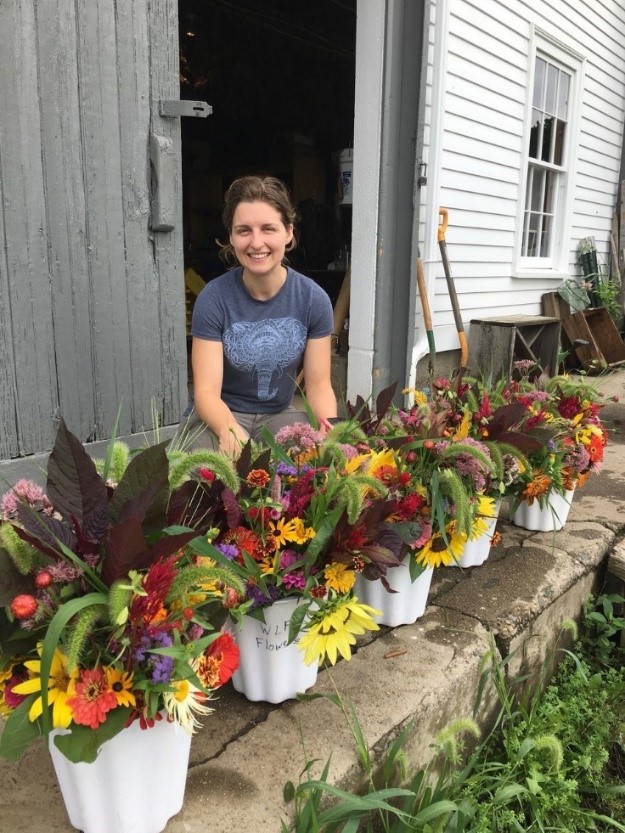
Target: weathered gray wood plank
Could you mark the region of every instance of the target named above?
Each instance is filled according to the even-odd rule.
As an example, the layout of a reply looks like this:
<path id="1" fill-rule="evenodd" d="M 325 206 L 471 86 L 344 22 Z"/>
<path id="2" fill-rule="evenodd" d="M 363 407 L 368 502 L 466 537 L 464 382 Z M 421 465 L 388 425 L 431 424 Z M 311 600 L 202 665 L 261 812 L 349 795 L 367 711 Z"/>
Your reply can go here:
<path id="1" fill-rule="evenodd" d="M 40 101 L 46 209 L 48 221 L 48 238 L 54 332 L 60 411 L 71 430 L 84 439 L 93 434 L 95 426 L 93 359 L 92 355 L 90 287 L 87 253 L 85 203 L 79 109 L 76 25 L 73 0 L 49 0 L 35 5 L 40 63 Z"/>
<path id="2" fill-rule="evenodd" d="M 58 406 L 47 251 L 47 234 L 44 201 L 40 117 L 38 103 L 38 61 L 33 0 L 4 0 L 0 5 L 0 155 L 6 276 L 3 281 L 5 295 L 1 312 L 3 341 L 12 340 L 13 367 L 3 371 L 10 393 L 2 395 L 3 410 L 14 410 L 7 414 L 9 429 L 6 436 L 0 432 L 0 457 L 15 454 L 15 432 L 10 429 L 10 422 L 17 423 L 18 453 L 26 453 L 51 446 L 55 428 L 54 422 Z"/>
<path id="3" fill-rule="evenodd" d="M 117 69 L 117 53 L 114 0 L 79 0 L 76 4 L 78 53 L 79 102 L 84 159 L 84 174 L 86 193 L 86 223 L 92 308 L 91 324 L 94 362 L 96 431 L 92 439 L 109 436 L 121 403 L 120 432 L 129 433 L 131 429 L 132 382 L 129 362 L 130 344 L 121 181 L 121 155 L 119 129 L 119 103 Z"/>
<path id="4" fill-rule="evenodd" d="M 179 120 L 160 118 L 158 106 L 159 99 L 178 99 L 180 94 L 179 85 L 178 0 L 155 0 L 149 4 L 149 37 L 151 48 L 151 129 L 154 134 L 171 138 L 179 173 L 175 185 L 176 213 L 179 219 L 172 232 L 154 232 L 154 257 L 158 269 L 161 330 L 162 398 L 158 404 L 165 425 L 179 420 L 181 404 L 187 399 L 186 350 L 183 261 L 182 190 Z"/>
<path id="5" fill-rule="evenodd" d="M 159 274 L 154 260 L 152 242 L 149 238 L 150 198 L 149 139 L 150 115 L 150 49 L 146 0 L 128 0 L 116 6 L 116 26 L 119 93 L 119 125 L 122 165 L 121 174 L 126 256 L 126 272 L 130 345 L 130 363 L 132 378 L 132 430 L 139 431 L 152 428 L 152 400 L 160 401 L 162 394 L 159 282 Z"/>

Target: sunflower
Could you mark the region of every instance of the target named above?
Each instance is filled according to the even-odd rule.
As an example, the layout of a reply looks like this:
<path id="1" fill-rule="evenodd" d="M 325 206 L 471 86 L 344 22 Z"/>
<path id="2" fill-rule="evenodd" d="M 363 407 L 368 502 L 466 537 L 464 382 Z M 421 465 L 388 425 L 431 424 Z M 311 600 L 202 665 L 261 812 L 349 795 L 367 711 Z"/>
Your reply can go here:
<path id="1" fill-rule="evenodd" d="M 339 652 L 345 660 L 351 659 L 351 646 L 356 643 L 355 634 L 360 635 L 366 631 L 380 629 L 371 616 L 380 615 L 378 611 L 365 604 L 359 603 L 357 597 L 338 597 L 332 606 L 312 614 L 313 623 L 299 641 L 299 646 L 305 653 L 305 662 L 310 665 L 314 662 L 322 663 L 326 655 L 331 664 L 335 665 Z"/>
<path id="2" fill-rule="evenodd" d="M 79 669 L 76 667 L 69 673 L 67 657 L 57 648 L 52 659 L 48 681 L 47 699 L 52 708 L 52 728 L 68 728 L 73 718 L 72 708 L 66 702 L 73 693 L 73 686 L 79 675 Z M 17 694 L 27 695 L 42 691 L 41 674 L 41 660 L 31 660 L 23 662 L 32 675 L 30 679 L 14 687 L 13 691 Z M 29 710 L 29 718 L 31 722 L 36 721 L 43 713 L 43 699 L 40 695 L 34 701 Z M 41 657 L 42 646 L 40 645 L 37 651 Z"/>
<path id="3" fill-rule="evenodd" d="M 450 524 L 446 531 L 446 540 L 440 532 L 436 532 L 432 536 L 417 554 L 416 557 L 417 562 L 427 567 L 449 566 L 453 562 L 458 561 L 463 552 L 466 540 L 466 534 L 456 531 L 454 524 Z"/>
<path id="4" fill-rule="evenodd" d="M 166 711 L 173 720 L 181 725 L 190 735 L 201 725 L 196 715 L 208 715 L 214 710 L 205 704 L 208 698 L 205 693 L 186 679 L 182 679 L 171 684 L 173 690 L 163 693 L 163 700 Z"/>

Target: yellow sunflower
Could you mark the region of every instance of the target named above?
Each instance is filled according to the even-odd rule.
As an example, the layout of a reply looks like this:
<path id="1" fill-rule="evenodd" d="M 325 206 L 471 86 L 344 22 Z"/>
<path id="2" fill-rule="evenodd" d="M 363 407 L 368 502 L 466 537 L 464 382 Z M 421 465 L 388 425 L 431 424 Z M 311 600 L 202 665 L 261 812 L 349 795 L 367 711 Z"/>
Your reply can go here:
<path id="1" fill-rule="evenodd" d="M 306 543 L 315 537 L 316 533 L 315 529 L 311 527 L 306 527 L 303 520 L 298 517 L 292 520 L 291 522 L 293 530 L 293 542 L 302 545 Z"/>
<path id="2" fill-rule="evenodd" d="M 350 591 L 355 584 L 356 574 L 353 569 L 348 569 L 347 565 L 334 562 L 324 569 L 324 575 L 327 587 L 340 593 L 346 593 Z"/>
<path id="3" fill-rule="evenodd" d="M 416 555 L 417 562 L 427 567 L 449 566 L 452 562 L 456 562 L 461 556 L 467 539 L 465 534 L 456 531 L 454 525 L 451 525 L 446 531 L 447 543 L 440 532 L 436 532 Z"/>
<path id="4" fill-rule="evenodd" d="M 331 609 L 319 612 L 315 618 L 317 619 L 300 639 L 299 646 L 305 653 L 305 662 L 310 665 L 314 662 L 321 663 L 326 656 L 332 665 L 336 663 L 339 652 L 345 660 L 351 659 L 351 646 L 356 643 L 355 635 L 363 634 L 367 630 L 376 630 L 380 629 L 371 616 L 380 615 L 378 611 L 367 605 L 359 603 L 356 597 L 338 598 L 336 605 Z"/>
<path id="5" fill-rule="evenodd" d="M 78 679 L 79 671 L 77 666 L 69 673 L 67 656 L 56 648 L 51 664 L 47 692 L 48 704 L 52 706 L 52 728 L 67 728 L 73 720 L 73 712 L 67 701 L 73 694 L 73 684 Z M 23 663 L 32 675 L 30 679 L 14 687 L 13 692 L 17 694 L 26 695 L 41 691 L 41 660 L 30 660 Z M 40 696 L 34 700 L 29 711 L 29 718 L 31 722 L 36 721 L 43 713 L 43 700 Z M 41 657 L 42 646 L 38 646 L 38 652 Z"/>

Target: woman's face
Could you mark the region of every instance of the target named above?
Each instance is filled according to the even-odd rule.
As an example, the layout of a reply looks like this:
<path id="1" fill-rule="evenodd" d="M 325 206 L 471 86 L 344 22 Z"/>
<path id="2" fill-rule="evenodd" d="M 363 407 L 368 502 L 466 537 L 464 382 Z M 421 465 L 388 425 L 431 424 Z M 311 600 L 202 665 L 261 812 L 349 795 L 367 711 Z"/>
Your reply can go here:
<path id="1" fill-rule="evenodd" d="M 285 226 L 279 212 L 270 203 L 258 202 L 240 202 L 234 213 L 230 240 L 237 258 L 248 274 L 259 276 L 273 276 L 281 275 L 280 269 L 286 247 L 293 238 L 293 226 Z"/>

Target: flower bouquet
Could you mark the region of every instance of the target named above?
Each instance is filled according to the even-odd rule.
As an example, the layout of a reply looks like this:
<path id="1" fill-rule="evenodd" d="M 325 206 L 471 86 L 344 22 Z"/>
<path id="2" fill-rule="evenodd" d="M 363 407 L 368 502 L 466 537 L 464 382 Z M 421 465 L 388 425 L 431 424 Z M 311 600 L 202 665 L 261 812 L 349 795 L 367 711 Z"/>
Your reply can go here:
<path id="1" fill-rule="evenodd" d="M 529 384 L 525 379 L 515 384 L 514 397 L 528 409 L 524 424 L 526 432 L 542 439 L 540 450 L 528 454 L 528 465 L 521 467 L 509 487 L 515 524 L 525 525 L 524 519 L 529 507 L 537 503 L 534 513 L 537 517 L 530 528 L 546 530 L 561 528 L 566 520 L 575 488 L 583 486 L 589 476 L 601 469 L 608 433 L 601 424 L 600 411 L 605 402 L 600 393 L 584 380 L 575 380 L 566 375 L 548 380 L 543 386 Z"/>
<path id="2" fill-rule="evenodd" d="M 46 490 L 22 480 L 1 498 L 0 542 L 0 711 L 7 720 L 0 741 L 0 754 L 15 761 L 38 736 L 47 736 L 62 789 L 67 767 L 89 771 L 98 757 L 130 735 L 149 736 L 172 733 L 186 743 L 186 754 L 176 758 L 178 770 L 186 774 L 190 736 L 203 716 L 209 714 L 212 692 L 228 680 L 238 663 L 238 652 L 230 634 L 216 630 L 211 612 L 223 610 L 223 597 L 243 590 L 235 575 L 221 567 L 197 565 L 188 545 L 195 536 L 193 499 L 181 474 L 185 461 L 178 460 L 178 487 L 170 485 L 171 471 L 164 443 L 144 450 L 131 459 L 121 443 L 112 443 L 101 475 L 78 439 L 61 423 L 49 461 Z M 176 777 L 182 792 L 153 819 L 144 811 L 140 821 L 128 821 L 133 833 L 158 831 L 181 806 L 185 777 Z M 73 785 L 65 798 L 72 823 L 86 831 L 98 831 L 97 823 L 73 806 Z M 137 794 L 121 816 L 135 819 L 134 807 L 153 803 Z M 148 761 L 158 772 L 168 759 L 152 749 L 158 760 Z M 87 803 L 99 806 L 92 794 Z M 105 804 L 116 799 L 107 795 Z"/>
<path id="3" fill-rule="evenodd" d="M 356 636 L 377 628 L 370 608 L 360 603 L 353 593 L 355 573 L 334 557 L 337 537 L 342 529 L 356 525 L 365 507 L 365 497 L 370 491 L 381 497 L 386 491 L 384 485 L 370 475 L 352 473 L 348 457 L 356 453 L 354 446 L 338 441 L 344 432 L 339 425 L 325 438 L 308 424 L 301 423 L 281 429 L 275 438 L 265 436 L 266 445 L 247 443 L 235 464 L 207 451 L 190 455 L 196 462 L 195 488 L 199 490 L 196 507 L 204 516 L 204 536 L 190 545 L 200 565 L 219 565 L 233 573 L 245 588 L 241 594 L 232 593 L 227 604 L 233 623 L 232 630 L 242 650 L 241 667 L 233 679 L 233 686 L 250 698 L 279 702 L 314 684 L 318 664 L 326 659 L 334 665 L 339 655 L 349 661 Z M 311 670 L 283 687 L 278 684 L 289 666 L 309 666 Z M 257 667 L 267 671 L 266 679 L 257 686 L 247 678 L 255 677 Z"/>

